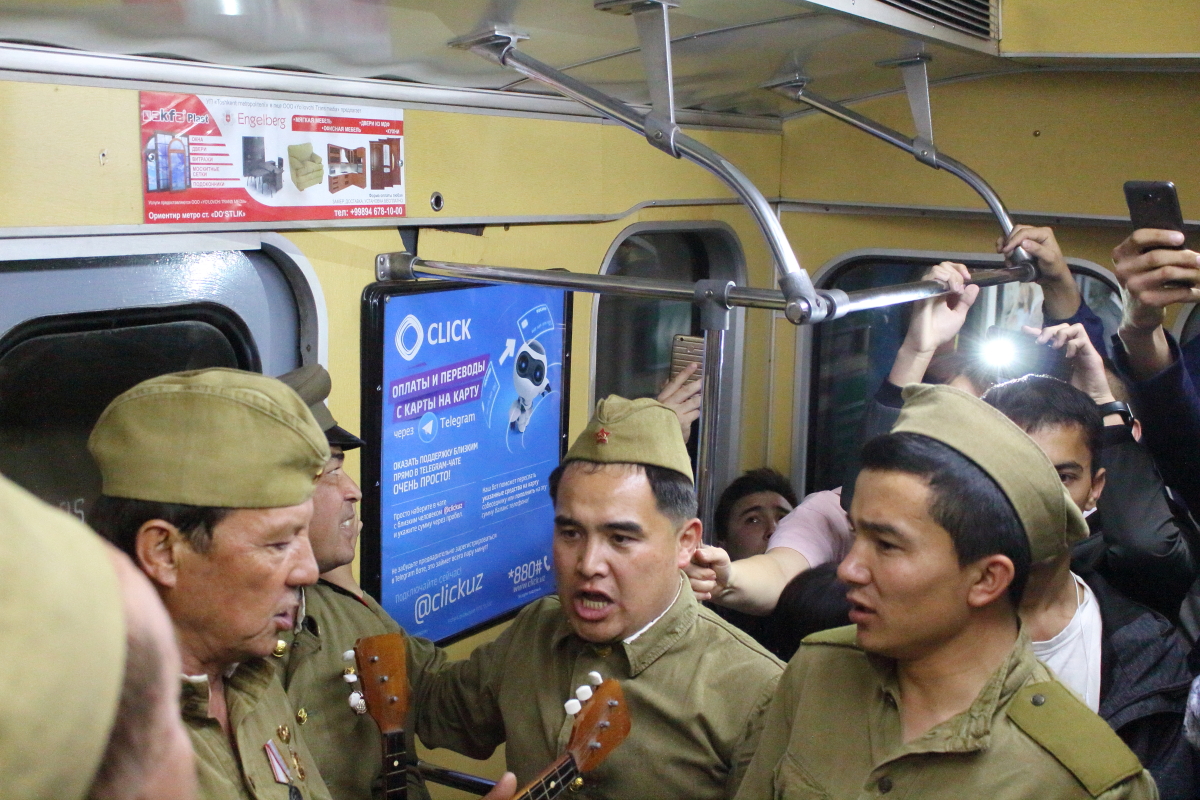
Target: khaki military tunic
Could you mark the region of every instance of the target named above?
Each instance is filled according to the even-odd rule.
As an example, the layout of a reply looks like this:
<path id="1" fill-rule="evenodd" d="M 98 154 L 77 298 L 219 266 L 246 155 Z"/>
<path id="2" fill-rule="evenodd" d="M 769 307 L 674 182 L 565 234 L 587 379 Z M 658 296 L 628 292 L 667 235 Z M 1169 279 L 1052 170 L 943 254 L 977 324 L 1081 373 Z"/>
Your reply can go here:
<path id="1" fill-rule="evenodd" d="M 970 708 L 905 745 L 898 706 L 900 696 L 893 661 L 865 654 L 855 643 L 855 628 L 850 626 L 808 637 L 788 666 L 766 720 L 759 748 L 737 795 L 738 800 L 822 798 L 919 798 L 926 800 L 1053 798 L 1158 798 L 1152 778 L 1106 723 L 1082 704 L 1035 659 L 1027 636 L 1022 632 L 1007 661 L 991 677 Z"/>
<path id="2" fill-rule="evenodd" d="M 263 659 L 256 659 L 237 666 L 233 674 L 225 680 L 225 694 L 230 728 L 237 752 L 217 720 L 208 716 L 208 679 L 185 677 L 182 682 L 181 711 L 195 753 L 200 800 L 330 800 L 330 795 L 300 732 L 291 704 L 275 676 L 274 665 Z M 282 758 L 282 772 L 277 775 L 265 746 L 272 741 L 277 752 Z"/>
<path id="3" fill-rule="evenodd" d="M 288 644 L 279 674 L 292 704 L 304 720 L 303 734 L 328 788 L 336 800 L 370 800 L 382 797 L 382 743 L 378 726 L 368 714 L 358 715 L 349 705 L 349 694 L 358 687 L 343 680 L 344 669 L 354 663 L 343 660 L 343 654 L 354 647 L 358 638 L 404 631 L 369 595 L 362 599 L 324 580 L 305 590 L 305 620 L 299 633 L 283 637 Z M 424 674 L 445 660 L 445 655 L 428 640 L 406 636 L 408 674 L 414 690 L 419 689 Z M 428 794 L 415 769 L 409 772 L 409 799 L 427 800 Z M 411 722 L 406 727 L 409 761 L 415 763 Z"/>
<path id="4" fill-rule="evenodd" d="M 548 597 L 526 607 L 496 641 L 477 649 L 468 660 L 450 663 L 428 680 L 426 690 L 417 701 L 417 734 L 429 747 L 446 747 L 476 758 L 486 758 L 504 741 L 508 766 L 524 785 L 565 751 L 573 724 L 562 706 L 592 670 L 621 681 L 632 725 L 630 734 L 595 771 L 585 776 L 585 787 L 575 796 L 629 800 L 637 798 L 711 800 L 732 796 L 757 743 L 763 715 L 782 671 L 782 663 L 747 635 L 699 605 L 685 583 L 671 609 L 633 642 L 596 646 L 574 635 L 557 597 Z"/>

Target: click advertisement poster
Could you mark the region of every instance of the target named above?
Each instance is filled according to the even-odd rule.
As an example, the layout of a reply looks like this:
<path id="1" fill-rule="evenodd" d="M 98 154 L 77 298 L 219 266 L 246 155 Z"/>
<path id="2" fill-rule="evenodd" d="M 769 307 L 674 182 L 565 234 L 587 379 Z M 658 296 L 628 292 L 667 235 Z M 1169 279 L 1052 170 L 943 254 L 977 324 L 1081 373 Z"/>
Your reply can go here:
<path id="1" fill-rule="evenodd" d="M 141 91 L 140 96 L 141 155 L 145 223 L 245 222 L 403 217 L 405 213 L 403 111 L 395 108 Z"/>
<path id="2" fill-rule="evenodd" d="M 560 290 L 520 286 L 473 286 L 465 288 L 377 296 L 382 324 L 372 333 L 382 345 L 382 377 L 375 385 L 378 418 L 378 489 L 377 506 L 379 598 L 382 605 L 410 634 L 443 641 L 555 591 L 551 555 L 553 509 L 546 481 L 561 459 L 566 403 L 564 344 L 567 334 L 565 294 Z"/>

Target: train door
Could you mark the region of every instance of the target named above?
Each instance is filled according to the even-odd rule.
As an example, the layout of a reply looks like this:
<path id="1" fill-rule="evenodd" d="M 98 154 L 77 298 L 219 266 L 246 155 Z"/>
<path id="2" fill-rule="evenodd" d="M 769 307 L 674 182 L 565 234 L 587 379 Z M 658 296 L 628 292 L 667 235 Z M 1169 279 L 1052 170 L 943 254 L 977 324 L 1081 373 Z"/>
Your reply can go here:
<path id="1" fill-rule="evenodd" d="M 673 339 L 678 334 L 702 336 L 701 313 L 695 304 L 602 293 L 594 301 L 592 402 L 613 393 L 626 397 L 654 397 L 669 377 Z M 720 222 L 673 222 L 669 223 L 639 223 L 626 228 L 611 245 L 601 269 L 601 274 L 692 283 L 699 280 L 720 279 L 746 285 L 746 271 L 741 246 L 732 228 Z M 715 410 L 720 428 L 718 452 L 739 453 L 739 428 L 742 367 L 742 337 L 745 309 L 738 308 L 732 314 L 723 352 L 721 407 Z M 724 459 L 715 483 L 720 488 L 737 475 L 737 459 Z M 698 438 L 696 423 L 688 446 L 695 466 Z"/>
<path id="2" fill-rule="evenodd" d="M 807 493 L 841 486 L 855 453 L 860 422 L 870 398 L 886 378 L 906 333 L 911 306 L 906 304 L 858 312 L 803 332 L 808 343 L 798 348 L 796 372 L 808 376 L 807 393 L 793 435 L 793 480 Z M 971 268 L 995 268 L 1002 262 L 998 255 L 978 253 L 940 253 L 917 251 L 857 251 L 831 260 L 814 275 L 814 283 L 820 288 L 853 291 L 897 284 L 918 279 L 930 264 L 945 260 L 959 261 Z M 1022 325 L 1042 325 L 1042 290 L 1036 283 L 1010 283 L 983 289 L 968 316 L 961 335 L 982 336 L 991 326 L 1019 330 Z M 1117 330 L 1121 316 L 1120 289 L 1112 272 L 1088 260 L 1067 258 L 1084 301 L 1103 321 L 1106 342 Z"/>
<path id="3" fill-rule="evenodd" d="M 100 490 L 99 475 L 86 449 L 87 434 L 111 399 L 141 381 L 168 372 L 211 367 L 229 367 L 277 375 L 323 357 L 324 298 L 307 262 L 281 236 L 222 234 L 214 235 L 95 237 L 6 241 L 0 244 L 0 295 L 21 300 L 0 307 L 0 472 L 49 502 L 84 519 Z"/>

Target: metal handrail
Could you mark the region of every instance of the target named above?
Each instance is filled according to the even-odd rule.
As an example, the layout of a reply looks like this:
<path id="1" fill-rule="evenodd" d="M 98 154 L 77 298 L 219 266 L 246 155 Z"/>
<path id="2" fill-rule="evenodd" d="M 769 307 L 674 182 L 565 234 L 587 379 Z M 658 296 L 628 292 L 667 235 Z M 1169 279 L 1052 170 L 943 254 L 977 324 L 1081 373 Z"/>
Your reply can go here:
<path id="1" fill-rule="evenodd" d="M 421 259 L 403 251 L 377 255 L 376 276 L 378 280 L 412 280 L 421 277 L 547 286 L 576 291 L 695 303 L 707 299 L 698 296 L 696 284 L 647 278 L 585 274 L 563 271 L 477 265 Z M 818 295 L 831 307 L 831 313 L 820 321 L 836 319 L 853 312 L 931 298 L 949 292 L 949 284 L 936 280 L 923 280 L 899 285 L 846 292 L 839 290 L 817 290 Z M 739 286 L 727 284 L 722 297 L 713 298 L 727 306 L 779 310 L 786 310 L 788 301 L 780 291 Z M 983 287 L 1029 280 L 1033 277 L 1020 267 L 974 270 L 968 283 Z"/>
<path id="2" fill-rule="evenodd" d="M 998 221 L 1005 237 L 1011 235 L 1015 226 L 1003 202 L 993 188 L 976 172 L 955 159 L 937 150 L 930 144 L 908 137 L 837 102 L 824 97 L 810 90 L 804 80 L 768 86 L 781 95 L 806 104 L 830 116 L 876 137 L 911 154 L 919 161 L 935 169 L 943 169 L 959 178 L 980 195 Z M 1010 266 L 1028 273 L 1028 277 L 1021 277 L 1021 281 L 1031 281 L 1037 277 L 1036 261 L 1022 248 L 1018 247 L 1005 259 Z"/>
<path id="3" fill-rule="evenodd" d="M 679 131 L 675 131 L 673 141 L 675 154 L 704 167 L 734 191 L 747 207 L 762 233 L 770 250 L 779 275 L 779 285 L 787 301 L 783 309 L 788 319 L 796 324 L 821 321 L 832 310 L 815 289 L 808 274 L 801 267 L 778 218 L 763 194 L 746 175 L 719 153 Z M 494 29 L 483 33 L 455 39 L 450 45 L 467 49 L 571 98 L 642 135 L 647 133 L 646 116 L 627 104 L 543 63 L 516 48 L 517 34 Z"/>

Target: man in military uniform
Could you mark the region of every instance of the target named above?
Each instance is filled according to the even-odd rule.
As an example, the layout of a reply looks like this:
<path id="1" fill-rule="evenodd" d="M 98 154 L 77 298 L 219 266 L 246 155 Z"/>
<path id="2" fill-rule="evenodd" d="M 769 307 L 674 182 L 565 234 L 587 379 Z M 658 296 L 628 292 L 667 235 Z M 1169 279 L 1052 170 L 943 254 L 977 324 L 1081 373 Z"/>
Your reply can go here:
<path id="1" fill-rule="evenodd" d="M 191 749 L 179 718 L 177 698 L 179 655 L 167 614 L 143 575 L 123 556 L 76 519 L 49 506 L 0 475 L 0 651 L 0 794 L 7 800 L 150 800 L 192 800 L 196 793 Z"/>
<path id="2" fill-rule="evenodd" d="M 564 750 L 574 723 L 562 704 L 593 670 L 621 682 L 633 727 L 629 735 L 586 780 L 580 794 L 592 798 L 683 798 L 705 800 L 732 796 L 757 743 L 762 715 L 782 671 L 782 664 L 747 635 L 700 606 L 681 575 L 701 537 L 690 463 L 675 412 L 653 399 L 628 400 L 614 396 L 599 402 L 595 415 L 548 481 L 555 504 L 553 547 L 557 594 L 527 606 L 497 640 L 428 677 L 415 699 L 417 735 L 430 747 L 447 747 L 476 758 L 486 757 L 505 741 L 507 763 L 523 784 L 531 780 Z"/>
<path id="3" fill-rule="evenodd" d="M 1046 455 L 1023 431 L 993 408 L 951 387 L 912 385 L 904 389 L 905 406 L 891 433 L 866 444 L 850 513 L 857 537 L 838 574 L 850 587 L 853 626 L 820 633 L 806 639 L 788 667 L 769 710 L 761 741 L 738 795 L 738 799 L 881 796 L 896 790 L 897 796 L 930 798 L 1157 798 L 1153 780 L 1113 730 L 1037 661 L 1016 613 L 1031 562 L 1042 561 L 1087 535 L 1087 527 Z"/>
<path id="4" fill-rule="evenodd" d="M 362 492 L 343 468 L 344 452 L 362 446 L 361 440 L 338 425 L 325 404 L 332 385 L 326 369 L 314 363 L 279 377 L 302 397 L 324 432 L 331 453 L 313 494 L 313 519 L 308 532 L 321 578 L 305 591 L 305 617 L 294 635 L 290 632 L 282 637 L 288 645 L 280 677 L 297 712 L 303 720 L 305 737 L 329 790 L 337 800 L 368 800 L 382 796 L 382 748 L 379 728 L 372 719 L 348 701 L 359 685 L 344 681 L 345 668 L 354 666 L 342 657 L 361 637 L 405 632 L 354 580 L 349 568 L 354 556 L 359 529 L 357 507 Z M 429 640 L 406 637 L 410 683 L 418 691 L 424 674 L 444 661 L 444 655 Z M 409 771 L 409 799 L 429 797 L 415 769 Z M 410 724 L 408 753 L 415 764 Z"/>
<path id="5" fill-rule="evenodd" d="M 101 471 L 103 493 L 92 515 L 98 529 L 129 555 L 153 583 L 170 614 L 180 646 L 183 670 L 182 714 L 195 753 L 201 799 L 263 798 L 329 800 L 330 795 L 303 740 L 302 728 L 275 673 L 278 633 L 292 629 L 299 608 L 301 588 L 315 582 L 318 574 L 308 537 L 314 482 L 330 458 L 325 437 L 302 400 L 276 379 L 237 370 L 212 369 L 161 376 L 144 382 L 117 397 L 101 415 L 89 439 L 89 448 Z"/>

